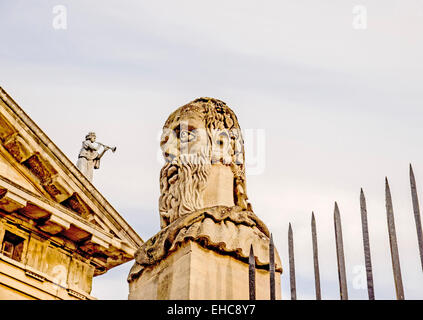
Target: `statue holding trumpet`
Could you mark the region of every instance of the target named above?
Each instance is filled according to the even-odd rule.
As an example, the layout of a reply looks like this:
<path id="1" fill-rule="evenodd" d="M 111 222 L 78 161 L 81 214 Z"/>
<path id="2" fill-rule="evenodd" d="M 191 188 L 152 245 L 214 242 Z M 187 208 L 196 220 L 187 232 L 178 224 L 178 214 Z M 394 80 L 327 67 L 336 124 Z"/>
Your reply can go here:
<path id="1" fill-rule="evenodd" d="M 77 164 L 78 169 L 83 173 L 90 182 L 92 182 L 93 176 L 93 169 L 100 169 L 100 160 L 106 152 L 108 150 L 116 151 L 116 147 L 110 147 L 106 145 L 96 141 L 96 134 L 93 132 L 89 132 L 85 137 L 85 141 L 83 141 L 81 149 L 79 153 Z M 100 153 L 98 152 L 101 147 L 102 151 Z"/>

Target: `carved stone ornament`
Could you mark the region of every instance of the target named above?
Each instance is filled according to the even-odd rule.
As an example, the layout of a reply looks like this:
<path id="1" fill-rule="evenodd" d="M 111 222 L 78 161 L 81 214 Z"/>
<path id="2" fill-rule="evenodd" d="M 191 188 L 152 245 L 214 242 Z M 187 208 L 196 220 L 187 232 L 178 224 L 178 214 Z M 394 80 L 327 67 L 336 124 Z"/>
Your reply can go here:
<path id="1" fill-rule="evenodd" d="M 139 277 L 145 267 L 154 265 L 174 251 L 185 242 L 191 240 L 196 242 L 208 249 L 232 256 L 247 263 L 251 244 L 253 245 L 256 258 L 256 266 L 266 268 L 269 264 L 269 231 L 262 221 L 252 211 L 244 211 L 238 206 L 232 207 L 216 206 L 216 207 L 205 209 L 185 215 L 174 222 L 144 243 L 134 256 L 136 261 L 129 274 L 128 281 L 131 281 Z M 276 271 L 282 272 L 281 261 L 276 252 L 275 265 Z"/>
<path id="2" fill-rule="evenodd" d="M 184 242 L 191 240 L 205 247 L 224 254 L 229 254 L 242 261 L 247 261 L 250 245 L 253 244 L 258 266 L 266 267 L 269 263 L 268 251 L 269 241 L 269 231 L 262 221 L 254 214 L 246 193 L 244 144 L 239 124 L 235 114 L 224 102 L 211 98 L 199 98 L 179 108 L 169 116 L 164 126 L 160 144 L 165 161 L 160 173 L 160 193 L 159 206 L 161 231 L 142 245 L 136 254 L 136 261 L 129 275 L 129 281 L 139 277 L 145 267 L 156 264 Z M 279 257 L 276 253 L 276 265 L 278 270 L 282 271 Z"/>

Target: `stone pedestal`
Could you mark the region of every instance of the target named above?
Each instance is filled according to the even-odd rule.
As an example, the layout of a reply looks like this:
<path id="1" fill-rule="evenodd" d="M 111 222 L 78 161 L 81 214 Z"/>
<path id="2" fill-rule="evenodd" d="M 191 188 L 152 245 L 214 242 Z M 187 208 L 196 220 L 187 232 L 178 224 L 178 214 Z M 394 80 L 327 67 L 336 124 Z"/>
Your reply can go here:
<path id="1" fill-rule="evenodd" d="M 145 268 L 140 277 L 129 282 L 129 299 L 170 300 L 191 300 L 195 299 L 214 300 L 249 300 L 248 264 L 241 261 L 229 255 L 223 255 L 209 249 L 204 248 L 195 242 L 187 241 L 175 251 L 156 264 Z M 269 272 L 262 269 L 256 269 L 256 296 L 257 300 L 270 299 Z M 276 271 L 276 299 L 281 299 L 280 279 L 281 273 Z"/>

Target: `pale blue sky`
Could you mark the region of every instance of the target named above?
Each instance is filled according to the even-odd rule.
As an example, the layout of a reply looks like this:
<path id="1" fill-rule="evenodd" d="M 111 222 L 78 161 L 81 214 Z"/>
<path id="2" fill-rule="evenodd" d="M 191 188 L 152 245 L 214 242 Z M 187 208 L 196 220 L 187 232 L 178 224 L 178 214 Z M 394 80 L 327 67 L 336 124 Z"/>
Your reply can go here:
<path id="1" fill-rule="evenodd" d="M 363 263 L 359 208 L 359 189 L 364 187 L 368 201 L 369 224 L 373 258 L 376 297 L 392 299 L 394 294 L 384 201 L 384 176 L 388 176 L 391 183 L 406 298 L 423 298 L 423 275 L 419 262 L 407 175 L 409 161 L 414 164 L 419 190 L 423 187 L 423 152 L 421 147 L 423 106 L 422 81 L 423 75 L 423 4 L 420 0 L 390 1 L 255 1 L 89 1 L 0 1 L 0 28 L 3 32 L 0 48 L 0 84 L 67 155 L 76 162 L 81 140 L 88 131 L 95 131 L 100 142 L 118 146 L 117 153 L 105 156 L 101 171 L 95 172 L 94 184 L 145 241 L 159 230 L 158 200 L 159 186 L 158 136 L 167 115 L 176 108 L 198 97 L 209 96 L 223 100 L 235 111 L 243 129 L 263 129 L 266 137 L 265 168 L 261 174 L 247 176 L 248 194 L 256 213 L 272 230 L 285 270 L 282 279 L 283 297 L 288 298 L 287 231 L 289 222 L 293 224 L 296 257 L 298 298 L 314 298 L 310 226 L 311 210 L 315 211 L 318 228 L 323 297 L 338 299 L 338 292 L 333 224 L 333 201 L 338 201 L 342 218 L 350 299 L 366 298 L 366 290 L 354 289 L 354 270 Z M 131 262 L 94 279 L 92 294 L 101 299 L 127 299 L 126 278 Z M 366 5 L 368 12 L 368 29 L 356 31 L 352 26 L 354 5 Z M 65 31 L 52 28 L 54 5 L 66 5 L 68 27 Z M 247 152 L 253 153 L 254 145 L 246 143 Z"/>

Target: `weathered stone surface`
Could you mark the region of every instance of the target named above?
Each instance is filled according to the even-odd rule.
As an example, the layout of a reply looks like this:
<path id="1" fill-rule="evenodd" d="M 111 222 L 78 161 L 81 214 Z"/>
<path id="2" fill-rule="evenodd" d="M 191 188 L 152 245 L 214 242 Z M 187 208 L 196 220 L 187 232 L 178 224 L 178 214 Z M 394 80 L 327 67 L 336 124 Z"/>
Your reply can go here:
<path id="1" fill-rule="evenodd" d="M 54 241 L 52 237 L 51 239 L 41 237 L 36 234 L 36 229 L 27 224 L 20 224 L 18 228 L 7 224 L 0 214 L 0 242 L 2 241 L 6 231 L 14 234 L 20 237 L 24 240 L 24 244 L 21 257 L 13 259 L 4 255 L 0 254 L 0 284 L 0 299 L 94 299 L 90 295 L 91 289 L 91 285 L 95 267 L 86 262 L 84 258 L 76 253 L 75 247 L 71 253 L 69 246 Z"/>
<path id="2" fill-rule="evenodd" d="M 37 237 L 34 235 L 32 235 L 29 240 L 28 249 L 26 256 L 26 264 L 32 268 L 36 270 L 43 270 L 43 266 L 45 259 L 47 251 L 48 243 L 45 239 L 41 239 Z"/>
<path id="3" fill-rule="evenodd" d="M 3 141 L 8 137 L 15 133 L 16 132 L 13 128 L 9 121 L 2 115 L 0 115 L 0 140 L 4 140 Z"/>
<path id="4" fill-rule="evenodd" d="M 20 135 L 17 134 L 12 136 L 5 140 L 4 145 L 4 146 L 11 155 L 20 163 L 28 159 L 31 155 L 30 148 L 26 142 Z"/>
<path id="5" fill-rule="evenodd" d="M 252 212 L 248 211 L 244 211 L 238 207 L 227 207 L 219 206 L 188 214 L 175 221 L 143 244 L 137 252 L 135 257 L 136 261 L 129 275 L 129 281 L 139 277 L 147 266 L 155 265 L 165 258 L 172 252 L 178 250 L 179 246 L 190 240 L 197 242 L 203 247 L 235 257 L 241 261 L 247 262 L 249 253 L 250 245 L 253 245 L 256 258 L 256 264 L 260 267 L 268 267 L 269 263 L 268 247 L 269 245 L 269 231 L 262 221 Z M 282 271 L 280 258 L 276 252 L 276 270 Z"/>
<path id="6" fill-rule="evenodd" d="M 12 192 L 8 191 L 7 191 L 1 195 L 0 200 L 0 209 L 10 213 L 25 207 L 27 203 L 25 199 L 22 197 Z"/>
<path id="7" fill-rule="evenodd" d="M 48 183 L 51 181 L 52 175 L 56 173 L 52 169 L 50 165 L 48 165 L 46 161 L 42 159 L 42 156 L 38 154 L 34 154 L 29 157 L 25 162 L 24 160 L 24 165 L 40 180 L 42 184 Z"/>
<path id="8" fill-rule="evenodd" d="M 42 193 L 36 189 L 35 185 L 18 170 L 16 166 L 13 166 L 14 159 L 9 155 L 7 153 L 3 154 L 0 151 L 0 170 L 1 174 L 17 184 L 30 191 L 39 195 Z"/>
<path id="9" fill-rule="evenodd" d="M 161 300 L 166 299 L 184 300 L 188 299 L 223 300 L 245 300 L 249 299 L 248 282 L 248 264 L 228 255 L 223 255 L 207 249 L 192 241 L 186 241 L 179 248 L 157 264 L 147 267 L 141 277 L 129 283 L 129 299 L 156 299 Z M 261 269 L 256 269 L 256 299 L 270 299 L 269 281 L 269 270 Z M 276 272 L 276 288 L 280 288 L 280 272 Z M 276 289 L 276 299 L 281 299 L 280 290 Z"/>
<path id="10" fill-rule="evenodd" d="M 91 292 L 92 284 L 92 279 L 94 275 L 94 270 L 95 268 L 91 265 L 80 260 L 76 259 L 72 259 L 70 266 L 69 274 L 68 279 L 68 284 L 71 289 L 82 292 Z"/>

